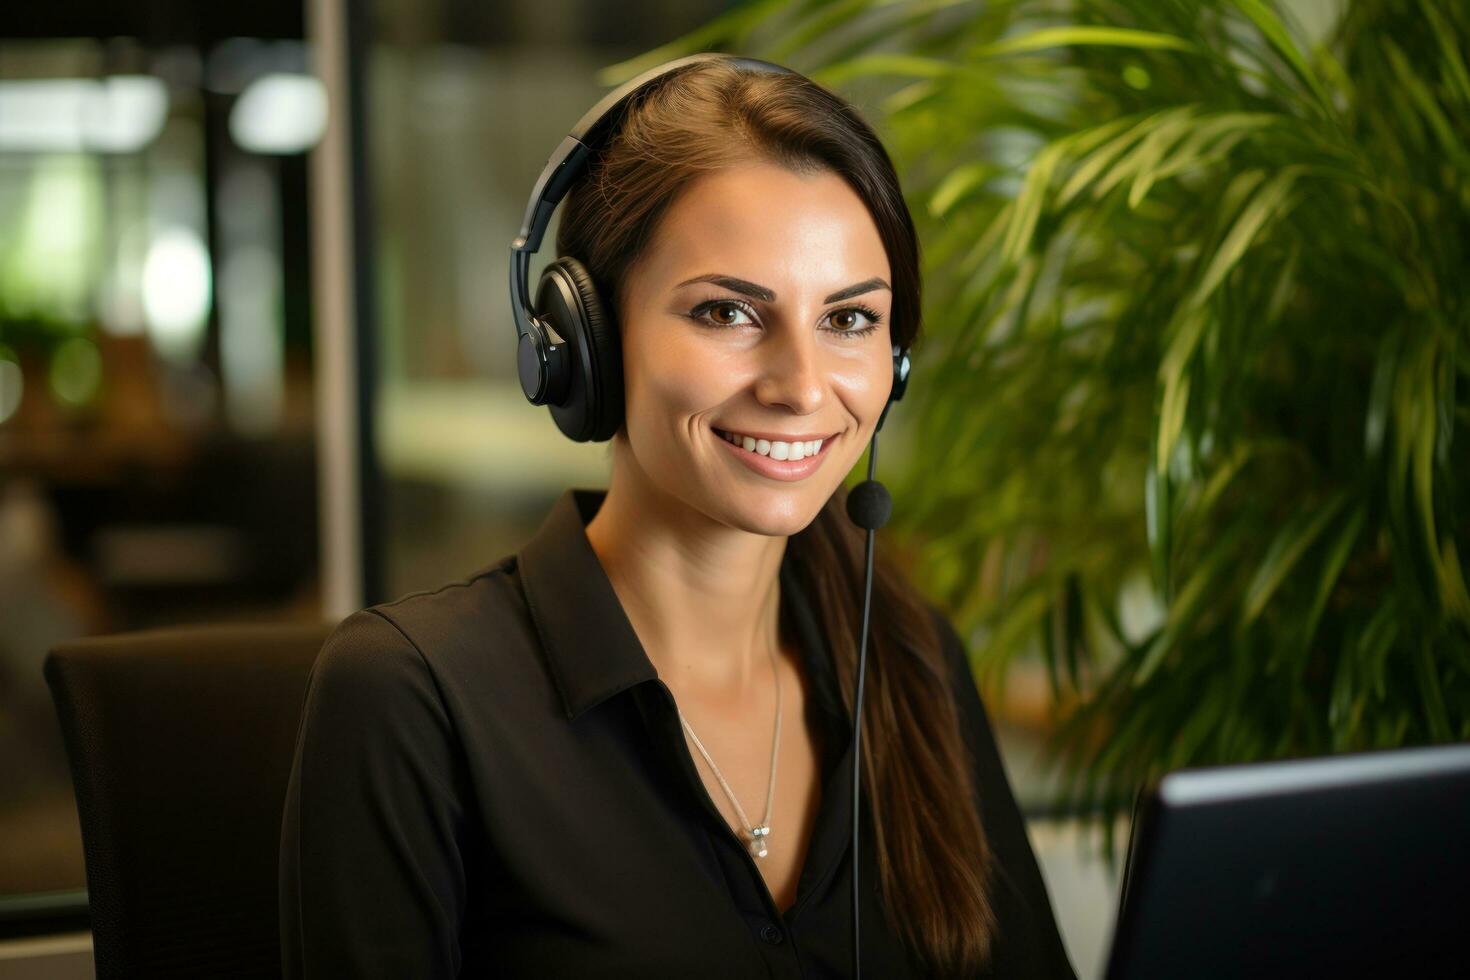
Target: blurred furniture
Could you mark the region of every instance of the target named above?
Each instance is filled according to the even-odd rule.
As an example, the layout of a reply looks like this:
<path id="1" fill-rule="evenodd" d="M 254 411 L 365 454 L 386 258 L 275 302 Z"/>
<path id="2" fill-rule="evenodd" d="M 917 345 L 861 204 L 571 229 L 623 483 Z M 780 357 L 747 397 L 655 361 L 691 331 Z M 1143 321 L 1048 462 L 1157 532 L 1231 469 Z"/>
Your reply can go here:
<path id="1" fill-rule="evenodd" d="M 43 671 L 57 709 L 72 774 L 82 832 L 97 978 L 260 978 L 280 975 L 277 864 L 282 811 L 310 666 L 335 623 L 225 624 L 166 628 L 78 639 L 52 647 Z"/>

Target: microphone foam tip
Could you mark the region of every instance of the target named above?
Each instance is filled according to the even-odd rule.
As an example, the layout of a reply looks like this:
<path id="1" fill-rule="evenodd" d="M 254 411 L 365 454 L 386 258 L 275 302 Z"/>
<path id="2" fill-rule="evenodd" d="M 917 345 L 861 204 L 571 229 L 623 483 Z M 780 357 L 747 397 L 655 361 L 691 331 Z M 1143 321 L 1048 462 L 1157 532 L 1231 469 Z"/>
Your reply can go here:
<path id="1" fill-rule="evenodd" d="M 892 510 L 892 498 L 884 485 L 875 480 L 865 480 L 852 488 L 847 498 L 846 507 L 849 517 L 857 526 L 869 530 L 881 529 L 889 520 Z"/>

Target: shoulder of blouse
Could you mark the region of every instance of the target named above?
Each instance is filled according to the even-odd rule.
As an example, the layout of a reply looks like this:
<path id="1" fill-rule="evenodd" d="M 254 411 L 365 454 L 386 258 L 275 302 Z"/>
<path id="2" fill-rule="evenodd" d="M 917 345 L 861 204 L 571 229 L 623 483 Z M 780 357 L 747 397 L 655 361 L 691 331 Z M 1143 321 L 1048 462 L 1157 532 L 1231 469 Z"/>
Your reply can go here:
<path id="1" fill-rule="evenodd" d="M 401 629 L 372 606 L 349 614 L 330 634 L 311 669 L 283 815 L 278 873 L 283 974 L 287 979 L 338 976 L 377 977 L 449 977 L 457 974 L 460 960 L 455 924 L 468 887 L 459 851 L 466 796 L 453 724 L 439 686 L 422 653 Z"/>
<path id="2" fill-rule="evenodd" d="M 435 668 L 470 641 L 482 641 L 487 636 L 503 638 L 515 632 L 514 626 L 529 622 L 520 588 L 516 556 L 509 555 L 463 578 L 406 594 L 360 609 L 343 620 L 328 638 L 324 651 L 333 646 L 357 646 L 354 640 L 376 641 L 396 632 L 396 642 L 408 645 Z M 477 653 L 483 651 L 482 643 L 473 644 Z M 381 626 L 365 627 L 376 620 Z"/>

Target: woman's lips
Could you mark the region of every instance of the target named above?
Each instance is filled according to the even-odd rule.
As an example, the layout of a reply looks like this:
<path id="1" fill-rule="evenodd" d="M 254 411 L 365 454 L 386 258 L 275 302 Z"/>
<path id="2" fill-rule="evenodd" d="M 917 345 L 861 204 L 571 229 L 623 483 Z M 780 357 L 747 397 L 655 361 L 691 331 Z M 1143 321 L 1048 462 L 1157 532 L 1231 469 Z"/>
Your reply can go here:
<path id="1" fill-rule="evenodd" d="M 711 435 L 729 452 L 756 473 L 773 479 L 790 482 L 804 479 L 813 473 L 822 463 L 830 447 L 838 439 L 837 435 L 823 440 L 821 449 L 814 455 L 798 460 L 776 460 L 736 445 L 727 440 L 715 428 L 710 428 Z"/>

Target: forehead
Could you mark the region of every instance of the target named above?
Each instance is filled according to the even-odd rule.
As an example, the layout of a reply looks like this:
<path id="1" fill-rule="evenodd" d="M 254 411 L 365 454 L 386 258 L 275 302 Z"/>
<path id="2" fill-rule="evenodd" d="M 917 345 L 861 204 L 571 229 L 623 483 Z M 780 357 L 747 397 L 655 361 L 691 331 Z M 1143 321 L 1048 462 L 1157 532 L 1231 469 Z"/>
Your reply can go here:
<path id="1" fill-rule="evenodd" d="M 715 272 L 743 277 L 771 287 L 782 301 L 792 294 L 824 293 L 870 276 L 889 277 L 888 261 L 878 229 L 860 196 L 840 177 L 828 169 L 802 174 L 765 162 L 736 166 L 699 177 L 678 196 L 660 223 L 643 264 L 649 283 L 662 288 L 694 275 Z"/>

